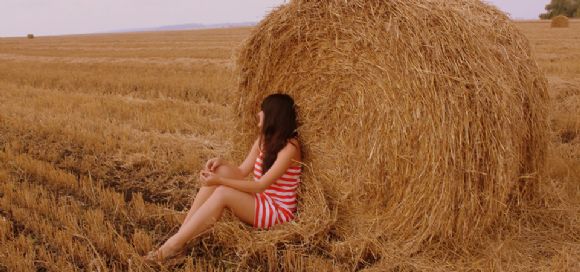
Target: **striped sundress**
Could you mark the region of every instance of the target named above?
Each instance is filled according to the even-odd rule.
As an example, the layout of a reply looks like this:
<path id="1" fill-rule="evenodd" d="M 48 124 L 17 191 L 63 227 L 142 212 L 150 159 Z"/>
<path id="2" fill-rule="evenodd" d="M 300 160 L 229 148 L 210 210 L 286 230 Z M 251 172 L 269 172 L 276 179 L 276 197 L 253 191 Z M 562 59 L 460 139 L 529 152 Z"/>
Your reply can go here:
<path id="1" fill-rule="evenodd" d="M 262 193 L 255 193 L 255 206 L 254 227 L 259 228 L 266 229 L 278 224 L 284 223 L 292 220 L 297 209 L 297 189 L 300 182 L 301 166 L 292 166 L 287 169 L 285 173 Z M 258 181 L 264 173 L 262 169 L 263 157 L 261 150 L 254 166 L 254 180 Z"/>

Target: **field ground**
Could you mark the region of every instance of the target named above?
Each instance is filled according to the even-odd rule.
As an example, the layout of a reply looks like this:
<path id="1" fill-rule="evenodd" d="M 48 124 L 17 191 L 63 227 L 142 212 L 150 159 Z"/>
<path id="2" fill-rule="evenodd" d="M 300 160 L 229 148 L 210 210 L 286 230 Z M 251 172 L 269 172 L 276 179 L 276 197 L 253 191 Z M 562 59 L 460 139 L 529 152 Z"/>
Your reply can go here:
<path id="1" fill-rule="evenodd" d="M 150 250 L 175 231 L 198 187 L 195 177 L 205 159 L 216 156 L 228 157 L 233 144 L 230 139 L 234 120 L 233 91 L 236 87 L 233 68 L 235 49 L 251 32 L 250 28 L 175 32 L 97 35 L 0 39 L 0 245 L 0 271 L 151 270 L 136 256 Z M 571 29 L 551 29 L 547 22 L 522 22 L 516 23 L 529 38 L 538 62 L 549 80 L 551 135 L 546 181 L 556 192 L 559 207 L 539 212 L 580 223 L 580 22 L 573 21 Z M 527 246 L 524 241 L 543 237 L 508 237 L 493 245 L 493 251 L 484 256 L 461 259 L 455 264 L 432 269 L 455 270 L 572 270 L 580 261 L 580 232 L 562 235 L 548 226 L 545 234 L 550 240 L 549 246 L 532 249 L 530 254 L 504 254 L 510 247 Z M 245 259 L 211 235 L 194 244 L 194 250 L 174 269 L 206 271 L 209 267 L 271 270 L 256 263 L 235 263 Z M 320 264 L 329 263 L 328 257 L 321 256 Z M 408 267 L 425 268 L 423 262 Z"/>

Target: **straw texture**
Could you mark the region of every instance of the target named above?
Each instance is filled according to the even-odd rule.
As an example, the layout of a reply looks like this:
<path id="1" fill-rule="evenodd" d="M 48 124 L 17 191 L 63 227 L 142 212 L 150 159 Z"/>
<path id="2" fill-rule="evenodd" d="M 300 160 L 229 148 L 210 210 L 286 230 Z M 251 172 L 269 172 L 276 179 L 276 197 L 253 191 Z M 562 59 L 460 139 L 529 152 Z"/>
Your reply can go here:
<path id="1" fill-rule="evenodd" d="M 319 1 L 295 0 L 276 9 L 258 25 L 239 53 L 237 68 L 239 73 L 238 114 L 241 121 L 235 143 L 240 143 L 239 156 L 246 152 L 257 133 L 256 113 L 263 98 L 271 93 L 280 92 L 291 94 L 297 102 L 302 125 L 299 130 L 305 151 L 305 165 L 297 225 L 283 227 L 277 234 L 289 237 L 294 233 L 303 236 L 324 234 L 327 240 L 320 242 L 339 260 L 375 259 L 393 249 L 408 254 L 416 253 L 426 244 L 441 243 L 472 244 L 509 209 L 535 197 L 544 162 L 547 139 L 546 107 L 547 103 L 546 80 L 531 57 L 528 41 L 512 24 L 505 14 L 477 0 L 446 1 L 442 0 L 337 1 Z"/>
<path id="2" fill-rule="evenodd" d="M 563 15 L 559 15 L 552 18 L 551 25 L 552 28 L 565 28 L 569 27 L 569 18 Z"/>

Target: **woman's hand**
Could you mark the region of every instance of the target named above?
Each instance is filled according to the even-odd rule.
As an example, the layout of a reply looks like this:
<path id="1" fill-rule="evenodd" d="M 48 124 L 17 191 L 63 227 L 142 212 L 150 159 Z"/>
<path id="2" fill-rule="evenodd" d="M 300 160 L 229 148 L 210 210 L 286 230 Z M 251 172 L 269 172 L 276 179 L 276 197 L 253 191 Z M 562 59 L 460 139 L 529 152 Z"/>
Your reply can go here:
<path id="1" fill-rule="evenodd" d="M 218 167 L 224 163 L 224 162 L 222 159 L 218 158 L 211 158 L 213 159 L 208 160 L 205 166 L 205 171 L 207 171 L 214 172 Z"/>
<path id="2" fill-rule="evenodd" d="M 200 182 L 202 186 L 213 186 L 220 185 L 220 177 L 212 172 L 206 170 L 202 170 L 200 173 Z"/>

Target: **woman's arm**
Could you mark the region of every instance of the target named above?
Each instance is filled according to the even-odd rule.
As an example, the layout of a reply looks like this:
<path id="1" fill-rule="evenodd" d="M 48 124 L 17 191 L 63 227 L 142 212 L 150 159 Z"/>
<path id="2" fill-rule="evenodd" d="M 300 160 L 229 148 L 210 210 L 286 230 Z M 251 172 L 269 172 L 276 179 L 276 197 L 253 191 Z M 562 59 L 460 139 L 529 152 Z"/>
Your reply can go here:
<path id="1" fill-rule="evenodd" d="M 253 167 L 253 163 L 258 155 L 258 147 L 259 139 L 254 142 L 254 143 L 250 151 L 242 164 L 237 167 L 232 165 L 227 161 L 220 158 L 215 158 L 209 159 L 206 163 L 204 170 L 211 172 L 216 172 L 217 168 L 223 165 L 234 168 L 238 169 L 240 174 L 244 177 L 248 176 Z"/>
<path id="2" fill-rule="evenodd" d="M 250 151 L 244 161 L 238 167 L 238 168 L 244 177 L 246 177 L 250 174 L 253 169 L 254 165 L 254 163 L 259 154 L 259 139 L 260 138 L 256 139 Z"/>
<path id="3" fill-rule="evenodd" d="M 205 183 L 206 186 L 221 185 L 227 186 L 235 189 L 249 193 L 260 193 L 266 190 L 266 189 L 283 175 L 292 163 L 292 159 L 298 151 L 296 147 L 292 144 L 288 144 L 279 152 L 276 160 L 270 169 L 256 182 L 252 181 L 243 180 L 220 177 L 209 172 L 202 172 L 201 181 Z"/>

